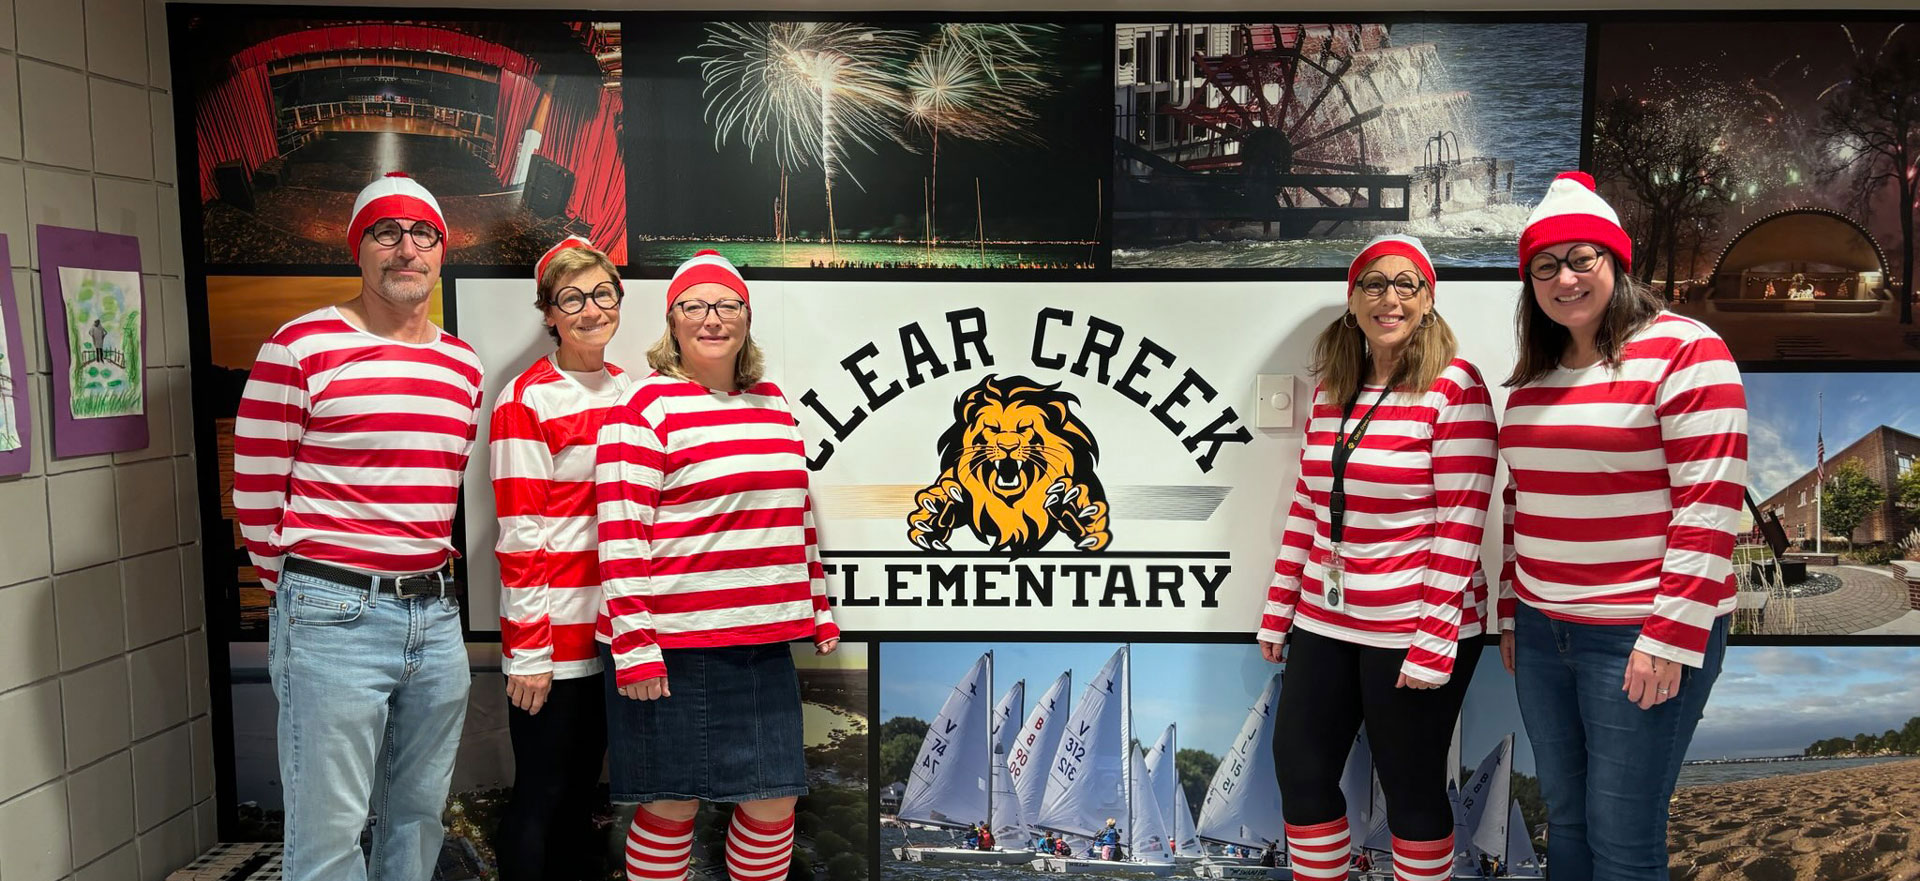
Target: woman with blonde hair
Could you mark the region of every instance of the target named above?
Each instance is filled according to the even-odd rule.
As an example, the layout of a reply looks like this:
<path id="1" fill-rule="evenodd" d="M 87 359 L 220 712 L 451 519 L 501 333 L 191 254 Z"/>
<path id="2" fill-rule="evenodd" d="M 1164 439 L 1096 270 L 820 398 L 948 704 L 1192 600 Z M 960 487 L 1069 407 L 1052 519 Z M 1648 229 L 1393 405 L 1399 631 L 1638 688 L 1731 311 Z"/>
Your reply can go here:
<path id="1" fill-rule="evenodd" d="M 1457 339 L 1435 308 L 1435 274 L 1425 248 L 1413 237 L 1385 236 L 1372 241 L 1350 264 L 1345 311 L 1317 339 L 1313 371 L 1318 380 L 1300 461 L 1300 472 L 1258 637 L 1265 658 L 1286 663 L 1273 745 L 1293 875 L 1301 879 L 1345 879 L 1352 841 L 1340 784 L 1347 757 L 1364 722 L 1387 807 L 1396 877 L 1418 881 L 1451 877 L 1454 825 L 1446 785 L 1451 734 L 1477 659 L 1485 598 L 1479 551 L 1495 465 L 1494 428 L 1488 391 L 1475 366 L 1457 357 Z"/>
<path id="2" fill-rule="evenodd" d="M 608 678 L 612 800 L 639 803 L 627 840 L 627 878 L 667 881 L 686 877 L 695 816 L 702 801 L 734 805 L 726 839 L 727 873 L 732 881 L 784 880 L 793 848 L 795 800 L 807 791 L 798 682 L 788 641 L 808 638 L 821 655 L 835 651 L 839 637 L 829 609 L 810 503 L 804 447 L 795 418 L 779 388 L 761 376 L 763 358 L 752 340 L 749 289 L 733 265 L 715 251 L 702 251 L 677 269 L 666 293 L 667 332 L 648 354 L 654 373 L 639 381 L 613 408 L 600 433 L 596 473 L 601 567 L 607 594 L 600 635 L 614 676 Z"/>
<path id="3" fill-rule="evenodd" d="M 537 264 L 535 306 L 557 348 L 531 364 L 501 392 L 492 413 L 490 436 L 491 471 L 499 530 L 496 552 L 501 571 L 501 637 L 509 702 L 509 731 L 515 758 L 515 784 L 502 819 L 497 848 L 501 881 L 586 879 L 597 876 L 601 849 L 595 846 L 591 818 L 606 743 L 605 708 L 594 629 L 601 604 L 592 480 L 598 432 L 608 410 L 629 385 L 629 376 L 605 358 L 605 350 L 620 325 L 621 279 L 610 259 L 582 238 L 570 237 L 551 248 Z"/>

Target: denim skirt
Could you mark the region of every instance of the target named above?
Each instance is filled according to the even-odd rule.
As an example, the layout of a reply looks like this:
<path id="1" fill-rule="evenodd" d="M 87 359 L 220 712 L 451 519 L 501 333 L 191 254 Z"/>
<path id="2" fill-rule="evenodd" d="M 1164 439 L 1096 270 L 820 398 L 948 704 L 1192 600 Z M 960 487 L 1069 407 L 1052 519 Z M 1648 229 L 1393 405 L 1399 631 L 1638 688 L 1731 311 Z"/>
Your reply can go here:
<path id="1" fill-rule="evenodd" d="M 599 646 L 606 668 L 609 782 L 612 802 L 629 803 L 692 799 L 734 803 L 807 794 L 801 704 L 796 670 L 788 643 L 760 645 L 662 650 L 671 696 L 649 701 L 633 700 L 618 694 L 608 645 Z"/>

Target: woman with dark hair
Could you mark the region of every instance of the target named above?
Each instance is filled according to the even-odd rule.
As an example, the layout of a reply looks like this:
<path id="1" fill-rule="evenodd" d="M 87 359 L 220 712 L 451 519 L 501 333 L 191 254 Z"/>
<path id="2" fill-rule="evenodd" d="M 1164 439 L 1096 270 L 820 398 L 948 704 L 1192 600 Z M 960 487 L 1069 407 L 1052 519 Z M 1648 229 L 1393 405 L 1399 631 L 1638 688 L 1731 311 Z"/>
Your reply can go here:
<path id="1" fill-rule="evenodd" d="M 1630 275 L 1631 241 L 1587 174 L 1570 171 L 1556 179 L 1520 237 L 1519 258 L 1528 280 L 1517 309 L 1518 357 L 1499 440 L 1511 477 L 1506 493 L 1507 544 L 1498 609 L 1503 664 L 1512 671 L 1548 811 L 1548 861 L 1556 880 L 1666 878 L 1667 809 L 1679 768 L 1721 666 L 1734 594 L 1731 556 L 1746 477 L 1746 404 L 1739 374 L 1724 342 L 1702 323 L 1664 311 L 1659 295 Z"/>
<path id="2" fill-rule="evenodd" d="M 1457 357 L 1457 339 L 1435 308 L 1435 278 L 1431 262 L 1418 239 L 1388 235 L 1372 241 L 1350 265 L 1346 310 L 1318 336 L 1313 371 L 1318 381 L 1300 461 L 1300 473 L 1258 636 L 1265 658 L 1286 662 L 1273 745 L 1294 878 L 1343 880 L 1348 875 L 1351 837 L 1340 777 L 1364 722 L 1387 805 L 1396 877 L 1426 881 L 1451 876 L 1454 822 L 1446 785 L 1450 737 L 1476 662 L 1486 596 L 1478 555 L 1495 471 L 1494 425 L 1487 388 L 1475 366 Z"/>
<path id="3" fill-rule="evenodd" d="M 761 376 L 763 359 L 750 334 L 752 316 L 747 285 L 731 263 L 714 251 L 702 251 L 678 268 L 667 288 L 667 331 L 648 354 L 654 372 L 640 381 L 612 408 L 600 433 L 596 474 L 601 564 L 606 594 L 601 633 L 609 665 L 610 775 L 613 801 L 639 804 L 627 838 L 627 878 L 668 881 L 686 876 L 695 816 L 702 801 L 734 805 L 726 836 L 727 876 L 734 881 L 775 881 L 786 878 L 793 847 L 795 798 L 807 792 L 800 695 L 789 640 L 808 639 L 823 656 L 839 645 L 818 553 L 803 445 L 796 420 L 779 388 Z"/>
<path id="4" fill-rule="evenodd" d="M 535 361 L 501 392 L 492 413 L 490 437 L 491 471 L 499 530 L 496 552 L 501 572 L 501 629 L 516 780 L 499 831 L 498 852 L 501 881 L 596 879 L 604 850 L 594 844 L 591 815 L 606 745 L 605 709 L 594 630 L 601 603 L 592 484 L 597 435 L 608 409 L 628 387 L 628 375 L 605 359 L 605 350 L 620 324 L 621 279 L 610 259 L 583 239 L 571 236 L 548 251 L 537 264 L 535 304 L 557 349 Z"/>

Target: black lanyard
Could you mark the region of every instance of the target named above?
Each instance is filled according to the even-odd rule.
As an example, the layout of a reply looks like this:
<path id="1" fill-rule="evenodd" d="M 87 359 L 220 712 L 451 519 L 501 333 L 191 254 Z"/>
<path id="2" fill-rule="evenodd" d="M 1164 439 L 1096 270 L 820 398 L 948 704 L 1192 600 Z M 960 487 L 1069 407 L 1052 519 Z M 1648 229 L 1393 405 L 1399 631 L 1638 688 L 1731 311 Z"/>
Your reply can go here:
<path id="1" fill-rule="evenodd" d="M 1351 433 L 1340 435 L 1358 402 L 1360 391 L 1356 390 L 1354 396 L 1345 406 L 1336 436 L 1336 442 L 1331 453 L 1332 487 L 1329 499 L 1330 540 L 1336 547 L 1342 542 L 1346 501 L 1344 486 L 1345 470 L 1352 453 L 1360 443 L 1368 426 L 1390 390 L 1390 386 L 1383 388 L 1373 404 L 1356 425 Z"/>

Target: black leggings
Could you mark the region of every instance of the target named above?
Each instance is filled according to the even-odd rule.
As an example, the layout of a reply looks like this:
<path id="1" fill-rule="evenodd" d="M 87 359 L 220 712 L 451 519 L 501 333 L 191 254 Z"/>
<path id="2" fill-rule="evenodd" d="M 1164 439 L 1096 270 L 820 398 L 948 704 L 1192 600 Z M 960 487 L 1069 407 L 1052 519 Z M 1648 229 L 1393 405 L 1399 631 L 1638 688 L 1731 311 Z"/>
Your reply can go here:
<path id="1" fill-rule="evenodd" d="M 1273 750 L 1286 822 L 1298 826 L 1316 825 L 1347 816 L 1347 805 L 1340 788 L 1342 775 L 1361 725 L 1364 721 L 1376 770 L 1387 803 L 1389 828 L 1395 836 L 1408 841 L 1431 841 L 1446 837 L 1455 827 L 1446 790 L 1447 764 L 1452 731 L 1482 648 L 1477 640 L 1462 643 L 1449 683 L 1437 689 L 1394 688 L 1407 651 L 1369 647 L 1323 636 L 1295 627 L 1289 635 Z M 1358 837 L 1366 830 L 1351 830 Z"/>
<path id="2" fill-rule="evenodd" d="M 592 827 L 592 813 L 598 802 L 597 786 L 606 750 L 605 704 L 599 676 L 554 680 L 546 703 L 536 715 L 509 705 L 509 729 L 515 760 L 515 781 L 496 842 L 500 881 L 570 881 L 604 878 L 605 848 Z"/>

